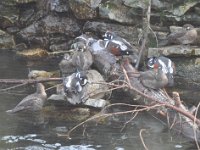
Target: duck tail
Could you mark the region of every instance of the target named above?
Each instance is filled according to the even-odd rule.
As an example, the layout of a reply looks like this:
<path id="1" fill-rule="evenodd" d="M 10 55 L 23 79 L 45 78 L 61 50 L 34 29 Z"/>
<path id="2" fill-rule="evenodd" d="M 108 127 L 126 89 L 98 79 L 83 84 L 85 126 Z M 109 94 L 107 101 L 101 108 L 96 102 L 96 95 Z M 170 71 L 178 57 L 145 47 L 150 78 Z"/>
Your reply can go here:
<path id="1" fill-rule="evenodd" d="M 12 110 L 7 110 L 6 113 L 14 113 L 14 111 Z"/>

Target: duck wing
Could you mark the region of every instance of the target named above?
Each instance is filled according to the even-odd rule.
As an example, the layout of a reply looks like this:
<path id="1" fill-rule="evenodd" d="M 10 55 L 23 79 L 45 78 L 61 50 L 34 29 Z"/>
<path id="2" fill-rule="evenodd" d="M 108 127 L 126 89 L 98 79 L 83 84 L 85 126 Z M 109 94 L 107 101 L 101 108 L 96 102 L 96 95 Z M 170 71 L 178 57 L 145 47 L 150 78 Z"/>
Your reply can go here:
<path id="1" fill-rule="evenodd" d="M 179 38 L 184 37 L 182 36 L 186 36 L 184 35 L 188 32 L 187 31 L 183 31 L 181 32 L 171 33 L 167 38 L 169 43 L 178 43 L 179 45 L 180 41 Z"/>

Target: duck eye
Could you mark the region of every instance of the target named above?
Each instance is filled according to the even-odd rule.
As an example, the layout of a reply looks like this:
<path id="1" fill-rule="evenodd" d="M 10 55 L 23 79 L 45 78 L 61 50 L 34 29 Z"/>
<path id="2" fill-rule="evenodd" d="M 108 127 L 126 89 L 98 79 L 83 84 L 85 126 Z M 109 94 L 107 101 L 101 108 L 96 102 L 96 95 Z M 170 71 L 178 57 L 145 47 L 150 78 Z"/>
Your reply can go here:
<path id="1" fill-rule="evenodd" d="M 88 80 L 87 79 L 83 79 L 83 83 L 82 84 L 83 86 L 87 84 L 88 82 Z"/>

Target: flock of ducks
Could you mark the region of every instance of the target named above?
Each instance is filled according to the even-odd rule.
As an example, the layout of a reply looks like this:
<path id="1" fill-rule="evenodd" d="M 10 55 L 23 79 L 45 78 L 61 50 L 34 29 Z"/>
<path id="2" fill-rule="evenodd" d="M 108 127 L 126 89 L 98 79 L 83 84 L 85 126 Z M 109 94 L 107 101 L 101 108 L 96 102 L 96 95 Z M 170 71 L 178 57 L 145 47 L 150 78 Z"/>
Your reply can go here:
<path id="1" fill-rule="evenodd" d="M 123 38 L 119 36 L 113 32 L 108 31 L 103 35 L 103 39 L 96 39 L 84 34 L 76 38 L 74 44 L 71 45 L 74 50 L 73 55 L 65 54 L 62 60 L 59 65 L 61 70 L 63 74 L 63 90 L 66 97 L 70 104 L 78 104 L 82 102 L 82 97 L 84 94 L 84 87 L 88 82 L 87 76 L 85 72 L 90 68 L 94 61 L 94 58 L 101 56 L 103 62 L 105 58 L 105 60 L 112 64 L 112 65 L 116 64 L 116 57 L 120 56 L 129 55 L 133 58 L 131 63 L 136 63 L 138 59 L 138 51 L 128 42 Z M 175 71 L 175 68 L 173 63 L 169 58 L 162 56 L 158 57 L 153 57 L 149 58 L 147 64 L 148 70 L 140 73 L 139 77 L 142 84 L 147 88 L 157 90 L 164 87 L 174 85 L 174 80 L 173 76 Z M 36 111 L 41 110 L 47 97 L 44 87 L 42 83 L 37 83 L 37 91 L 33 94 L 29 95 L 22 100 L 18 105 L 11 110 L 6 111 L 12 113 L 23 111 Z M 171 33 L 163 42 L 159 42 L 164 45 L 169 44 L 190 44 L 194 43 L 197 37 L 197 33 L 193 26 L 188 24 L 183 26 L 183 31 L 175 33 Z"/>

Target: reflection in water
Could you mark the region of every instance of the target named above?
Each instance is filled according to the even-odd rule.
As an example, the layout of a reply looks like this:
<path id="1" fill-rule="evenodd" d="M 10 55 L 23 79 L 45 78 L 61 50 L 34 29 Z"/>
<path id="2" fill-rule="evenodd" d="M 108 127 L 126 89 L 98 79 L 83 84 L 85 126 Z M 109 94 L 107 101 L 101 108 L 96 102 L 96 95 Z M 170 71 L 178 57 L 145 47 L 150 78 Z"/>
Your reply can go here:
<path id="1" fill-rule="evenodd" d="M 192 143 L 187 142 L 183 137 L 169 133 L 164 130 L 166 127 L 157 120 L 146 113 L 142 113 L 124 127 L 125 123 L 131 119 L 134 115 L 115 116 L 108 118 L 97 123 L 93 121 L 84 126 L 79 127 L 76 131 L 72 133 L 70 140 L 65 137 L 58 137 L 55 133 L 65 133 L 78 123 L 77 121 L 68 119 L 62 119 L 65 114 L 69 119 L 70 114 L 66 111 L 59 113 L 56 117 L 56 110 L 46 114 L 38 114 L 29 116 L 28 114 L 24 114 L 24 116 L 7 114 L 5 111 L 14 107 L 26 95 L 31 92 L 24 88 L 23 95 L 17 95 L 5 93 L 0 93 L 0 103 L 1 101 L 0 110 L 0 149 L 37 150 L 50 150 L 54 149 L 65 150 L 94 150 L 98 149 L 109 150 L 137 150 L 144 149 L 141 142 L 139 133 L 142 128 L 147 130 L 142 134 L 145 143 L 150 150 L 165 150 L 182 149 L 186 150 Z M 56 63 L 49 64 L 31 65 L 16 59 L 14 55 L 10 53 L 0 53 L 0 78 L 27 78 L 28 70 L 39 69 L 50 71 L 58 68 L 58 64 Z"/>

